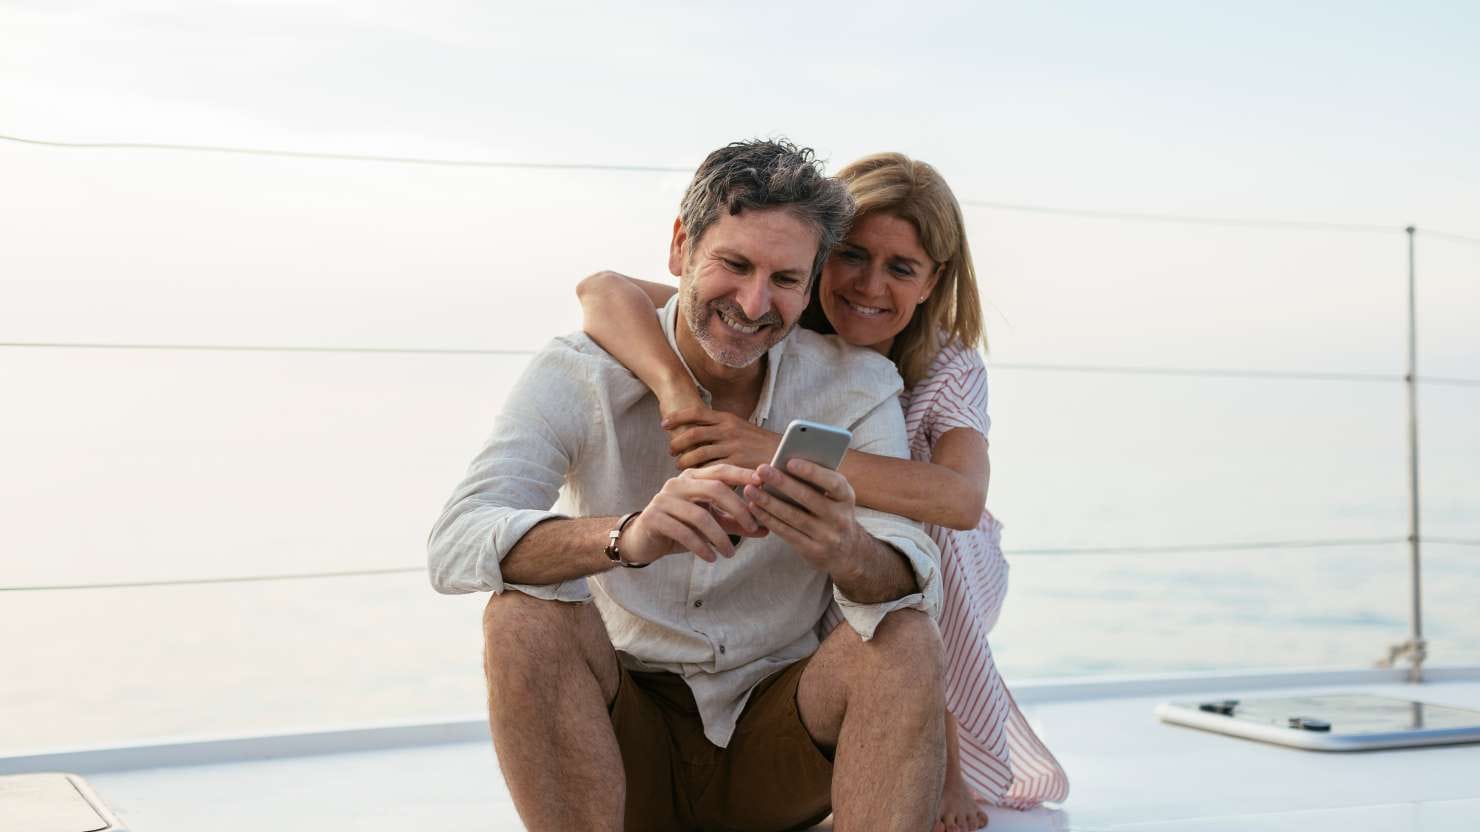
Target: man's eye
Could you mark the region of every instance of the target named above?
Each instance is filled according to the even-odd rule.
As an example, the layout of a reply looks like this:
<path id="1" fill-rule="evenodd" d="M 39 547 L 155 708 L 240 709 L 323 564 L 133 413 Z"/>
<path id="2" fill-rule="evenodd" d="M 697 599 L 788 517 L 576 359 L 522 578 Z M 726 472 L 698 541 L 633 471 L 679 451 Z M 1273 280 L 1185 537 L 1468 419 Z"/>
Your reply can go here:
<path id="1" fill-rule="evenodd" d="M 801 285 L 801 279 L 793 276 L 777 276 L 772 279 L 777 285 L 783 288 L 794 288 Z"/>
<path id="2" fill-rule="evenodd" d="M 732 271 L 736 272 L 740 272 L 744 270 L 744 264 L 738 261 L 730 260 L 727 259 L 723 261 L 725 266 Z"/>

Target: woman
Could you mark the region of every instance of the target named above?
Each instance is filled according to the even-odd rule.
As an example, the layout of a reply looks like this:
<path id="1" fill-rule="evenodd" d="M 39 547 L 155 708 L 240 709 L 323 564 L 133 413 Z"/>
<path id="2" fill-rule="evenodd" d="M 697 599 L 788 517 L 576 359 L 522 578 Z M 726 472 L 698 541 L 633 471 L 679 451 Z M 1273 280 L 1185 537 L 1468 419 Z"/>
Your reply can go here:
<path id="1" fill-rule="evenodd" d="M 827 260 L 801 324 L 885 355 L 895 362 L 906 385 L 901 398 L 910 435 L 911 461 L 850 452 L 839 469 L 850 481 L 860 504 L 921 521 L 941 548 L 944 601 L 941 625 L 947 656 L 947 707 L 948 767 L 938 830 L 979 829 L 988 822 L 977 801 L 1018 808 L 1065 798 L 1068 784 L 1062 768 L 1029 728 L 995 669 L 987 639 L 1006 593 L 1008 566 L 1000 551 L 1000 525 L 984 508 L 989 469 L 986 370 L 976 347 L 982 343 L 980 302 L 960 208 L 948 186 L 930 165 L 888 152 L 860 159 L 838 172 L 858 205 L 853 229 Z M 780 437 L 730 414 L 706 408 L 693 381 L 668 345 L 652 312 L 676 290 L 603 272 L 585 280 L 579 288 L 587 333 L 654 390 L 679 468 L 723 462 L 751 468 L 771 460 Z M 826 632 L 842 620 L 835 605 L 821 625 Z"/>

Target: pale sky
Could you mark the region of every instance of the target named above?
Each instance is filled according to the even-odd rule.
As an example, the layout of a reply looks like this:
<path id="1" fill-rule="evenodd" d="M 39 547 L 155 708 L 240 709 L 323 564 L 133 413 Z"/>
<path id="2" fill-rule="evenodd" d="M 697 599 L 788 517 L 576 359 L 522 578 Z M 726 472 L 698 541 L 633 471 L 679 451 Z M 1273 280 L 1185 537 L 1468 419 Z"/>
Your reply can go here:
<path id="1" fill-rule="evenodd" d="M 784 135 L 815 148 L 833 167 L 868 152 L 896 149 L 937 164 L 962 199 L 1087 209 L 1383 224 L 1395 231 L 1379 236 L 1074 219 L 967 207 L 967 223 L 983 284 L 992 360 L 1401 373 L 1408 223 L 1480 237 L 1480 4 L 1456 2 L 499 3 L 463 1 L 0 0 L 0 133 L 46 140 L 244 145 L 289 150 L 537 162 L 688 165 L 737 137 Z M 668 234 L 686 175 L 480 170 L 145 152 L 52 149 L 0 142 L 0 340 L 531 348 L 578 324 L 573 284 L 598 267 L 663 278 Z M 0 555 L 0 582 L 89 581 L 415 565 L 428 526 L 485 432 L 519 361 L 478 357 L 276 356 L 0 349 Z M 993 368 L 992 503 L 1017 548 L 1406 534 L 1402 386 L 1016 373 Z M 1480 378 L 1480 248 L 1419 238 L 1421 370 L 1432 375 Z M 1424 389 L 1426 531 L 1477 536 L 1475 387 Z M 1270 578 L 1249 590 L 1318 606 L 1340 594 L 1289 592 L 1279 553 L 1249 556 Z M 1396 544 L 1379 575 L 1386 613 L 1401 621 L 1405 555 Z M 1402 627 L 1360 636 L 1352 655 L 1372 654 Z M 1458 620 L 1464 582 L 1440 583 Z M 1114 617 L 1063 632 L 1116 634 Z M 1013 591 L 1021 604 L 1045 597 L 1029 583 Z M 1455 564 L 1474 550 L 1431 549 Z"/>
<path id="2" fill-rule="evenodd" d="M 785 134 L 837 164 L 872 150 L 897 149 L 938 164 L 961 198 L 1065 207 L 1389 224 L 1480 234 L 1480 13 L 1467 4 L 1093 3 L 573 4 L 277 2 L 9 2 L 0 2 L 0 133 L 70 141 L 146 141 L 499 160 L 688 165 L 725 140 Z M 568 286 L 589 270 L 607 266 L 663 277 L 662 244 L 685 177 L 649 174 L 517 173 L 253 160 L 178 154 L 50 150 L 0 144 L 1 217 L 15 236 L 0 254 L 0 278 L 9 286 L 0 325 L 14 337 L 267 340 L 528 346 L 575 322 Z M 1000 359 L 1154 362 L 1171 350 L 1187 361 L 1237 366 L 1275 338 L 1284 340 L 1260 359 L 1387 372 L 1401 343 L 1403 240 L 1060 220 L 971 208 L 968 217 L 988 296 L 994 350 Z M 1464 376 L 1478 349 L 1462 337 L 1480 285 L 1477 249 L 1432 243 L 1421 252 L 1426 352 L 1432 373 Z"/>

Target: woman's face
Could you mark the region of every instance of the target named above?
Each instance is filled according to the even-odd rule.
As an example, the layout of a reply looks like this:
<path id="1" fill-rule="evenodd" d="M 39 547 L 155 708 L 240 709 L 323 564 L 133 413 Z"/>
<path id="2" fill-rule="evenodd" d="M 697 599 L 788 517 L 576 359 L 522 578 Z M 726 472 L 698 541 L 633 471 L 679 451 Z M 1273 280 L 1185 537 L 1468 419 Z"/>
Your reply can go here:
<path id="1" fill-rule="evenodd" d="M 859 218 L 847 237 L 834 250 L 823 268 L 819 295 L 823 310 L 837 334 L 850 344 L 868 347 L 887 355 L 895 337 L 910 321 L 919 305 L 935 287 L 939 271 L 937 264 L 926 255 L 913 224 L 890 214 L 874 213 Z"/>

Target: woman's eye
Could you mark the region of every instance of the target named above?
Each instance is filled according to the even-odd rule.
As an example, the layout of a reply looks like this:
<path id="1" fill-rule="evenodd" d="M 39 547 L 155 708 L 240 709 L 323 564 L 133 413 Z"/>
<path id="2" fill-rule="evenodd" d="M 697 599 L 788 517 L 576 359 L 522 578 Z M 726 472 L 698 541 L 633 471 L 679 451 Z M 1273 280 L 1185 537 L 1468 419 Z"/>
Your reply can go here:
<path id="1" fill-rule="evenodd" d="M 891 272 L 899 277 L 912 277 L 914 273 L 913 269 L 905 265 L 897 264 L 891 267 Z"/>
<path id="2" fill-rule="evenodd" d="M 862 262 L 865 258 L 862 252 L 852 249 L 845 249 L 838 252 L 838 257 L 846 262 L 853 263 Z"/>

